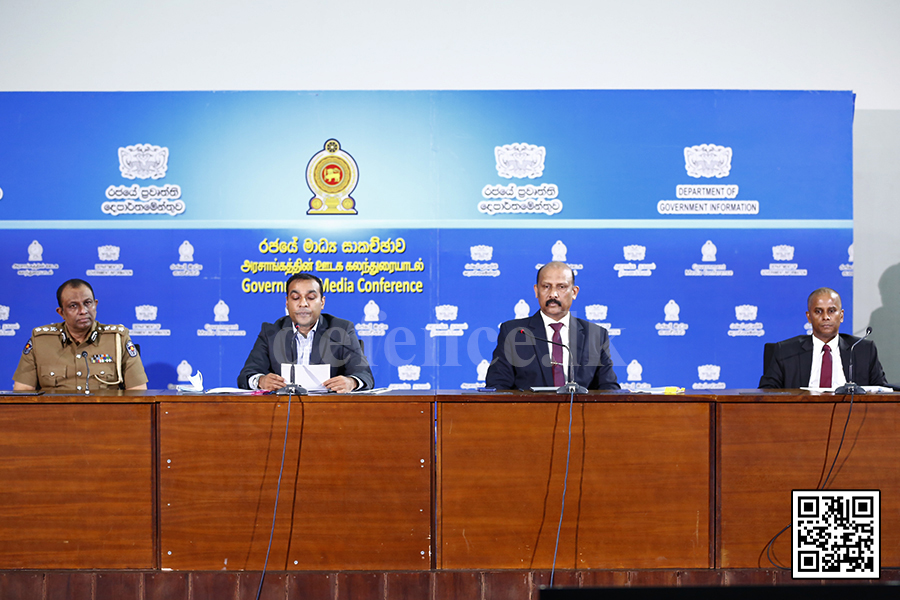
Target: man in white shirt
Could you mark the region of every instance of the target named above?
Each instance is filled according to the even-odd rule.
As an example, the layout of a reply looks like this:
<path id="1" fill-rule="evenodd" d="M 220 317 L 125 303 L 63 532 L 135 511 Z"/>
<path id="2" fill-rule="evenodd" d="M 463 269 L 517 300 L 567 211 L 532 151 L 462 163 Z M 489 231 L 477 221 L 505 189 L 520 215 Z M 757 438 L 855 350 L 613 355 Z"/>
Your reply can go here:
<path id="1" fill-rule="evenodd" d="M 290 363 L 303 365 L 326 364 L 331 365 L 331 377 L 322 383 L 331 391 L 341 393 L 373 388 L 373 375 L 351 322 L 322 312 L 325 304 L 321 279 L 309 273 L 297 273 L 288 280 L 286 304 L 288 315 L 272 323 L 263 323 L 259 336 L 238 377 L 238 387 L 274 391 L 285 387 L 286 383 L 281 374 L 281 364 Z"/>
<path id="2" fill-rule="evenodd" d="M 808 299 L 807 318 L 812 327 L 812 335 L 802 335 L 777 343 L 759 384 L 759 388 L 799 388 L 803 387 L 836 388 L 850 380 L 851 348 L 860 338 L 838 332 L 844 316 L 840 296 L 831 288 L 819 288 L 811 293 Z M 883 369 L 878 358 L 875 344 L 868 340 L 861 340 L 853 350 L 854 380 L 858 385 L 888 385 Z"/>
<path id="3" fill-rule="evenodd" d="M 496 348 L 486 376 L 486 386 L 498 389 L 527 389 L 531 387 L 559 387 L 565 384 L 571 376 L 575 382 L 589 389 L 619 389 L 609 352 L 609 338 L 606 330 L 593 323 L 572 317 L 569 310 L 579 291 L 574 282 L 574 273 L 564 262 L 550 262 L 538 271 L 534 292 L 541 309 L 529 318 L 507 321 L 501 325 Z M 572 354 L 567 351 L 560 344 L 568 346 Z M 574 357 L 574 365 L 569 364 Z"/>

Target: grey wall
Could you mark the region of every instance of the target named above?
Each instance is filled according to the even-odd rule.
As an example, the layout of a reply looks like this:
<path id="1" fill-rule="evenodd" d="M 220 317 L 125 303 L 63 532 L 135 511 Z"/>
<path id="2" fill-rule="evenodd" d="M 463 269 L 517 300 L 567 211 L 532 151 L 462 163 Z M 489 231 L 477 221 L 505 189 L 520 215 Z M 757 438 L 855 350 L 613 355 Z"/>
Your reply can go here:
<path id="1" fill-rule="evenodd" d="M 1 0 L 0 5 L 0 90 L 486 89 L 743 89 L 852 90 L 858 93 L 858 109 L 900 109 L 900 80 L 895 73 L 900 60 L 900 2 L 889 0 L 559 0 L 155 0 L 151 2 L 136 0 Z"/>
<path id="2" fill-rule="evenodd" d="M 899 325 L 900 249 L 897 240 L 900 139 L 900 3 L 895 0 L 687 0 L 555 0 L 382 0 L 157 0 L 153 2 L 130 0 L 1 0 L 0 5 L 0 91 L 107 90 L 392 89 L 788 89 L 854 90 L 857 94 L 855 133 L 855 304 L 844 330 L 860 331 L 872 322 L 890 381 L 900 381 Z"/>
<path id="3" fill-rule="evenodd" d="M 900 382 L 900 228 L 900 124 L 900 110 L 860 110 L 856 113 L 854 125 L 854 294 L 853 329 L 858 335 L 870 324 L 873 328 L 872 338 L 876 341 L 889 382 Z"/>

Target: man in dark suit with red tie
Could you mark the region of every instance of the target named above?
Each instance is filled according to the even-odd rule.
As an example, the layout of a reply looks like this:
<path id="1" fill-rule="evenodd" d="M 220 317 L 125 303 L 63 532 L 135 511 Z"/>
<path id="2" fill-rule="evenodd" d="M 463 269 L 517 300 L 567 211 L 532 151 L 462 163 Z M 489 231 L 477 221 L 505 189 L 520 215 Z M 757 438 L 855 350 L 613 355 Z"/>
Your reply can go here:
<path id="1" fill-rule="evenodd" d="M 802 335 L 777 343 L 759 383 L 759 388 L 799 388 L 803 387 L 836 388 L 850 380 L 851 346 L 858 342 L 852 353 L 853 379 L 857 385 L 888 385 L 884 372 L 877 355 L 877 350 L 873 342 L 845 334 L 839 334 L 839 328 L 844 316 L 840 297 L 833 289 L 821 288 L 812 292 L 808 299 L 807 318 L 812 327 L 812 335 Z"/>
<path id="2" fill-rule="evenodd" d="M 619 389 L 609 350 L 609 338 L 606 330 L 595 324 L 572 316 L 569 310 L 580 289 L 574 283 L 574 273 L 564 262 L 552 262 L 543 266 L 538 272 L 534 290 L 541 309 L 529 318 L 506 321 L 501 325 L 496 347 L 485 381 L 487 387 L 498 389 L 527 389 L 531 387 L 560 387 L 566 383 L 568 373 L 573 373 L 575 382 L 589 389 Z M 541 340 L 548 340 L 567 345 L 571 350 L 574 363 L 569 371 L 570 355 L 563 347 Z"/>

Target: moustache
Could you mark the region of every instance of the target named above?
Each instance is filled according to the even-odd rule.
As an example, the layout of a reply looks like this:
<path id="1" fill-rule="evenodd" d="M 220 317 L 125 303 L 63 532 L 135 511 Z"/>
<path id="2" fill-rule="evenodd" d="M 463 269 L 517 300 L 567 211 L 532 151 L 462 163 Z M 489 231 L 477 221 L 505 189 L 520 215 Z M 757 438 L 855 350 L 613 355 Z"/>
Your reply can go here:
<path id="1" fill-rule="evenodd" d="M 561 303 L 557 300 L 553 299 L 548 299 L 545 304 L 545 308 L 551 306 L 551 304 L 555 304 L 561 307 Z"/>

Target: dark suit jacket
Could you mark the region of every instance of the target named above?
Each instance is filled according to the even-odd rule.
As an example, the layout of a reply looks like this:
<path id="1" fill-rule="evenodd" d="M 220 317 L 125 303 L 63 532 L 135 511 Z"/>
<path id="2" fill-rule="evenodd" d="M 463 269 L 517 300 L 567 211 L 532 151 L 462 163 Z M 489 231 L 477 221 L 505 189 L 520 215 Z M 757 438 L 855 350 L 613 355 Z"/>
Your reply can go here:
<path id="1" fill-rule="evenodd" d="M 548 344 L 519 332 L 520 329 L 529 329 L 536 338 L 547 338 L 544 324 L 539 312 L 527 318 L 508 321 L 501 325 L 496 347 L 486 378 L 486 386 L 498 389 L 527 389 L 533 386 L 554 386 Z M 570 317 L 569 337 L 568 344 L 574 356 L 574 380 L 588 389 L 619 389 L 609 352 L 609 338 L 605 329 L 587 321 Z"/>
<path id="2" fill-rule="evenodd" d="M 339 375 L 356 376 L 363 384 L 359 389 L 368 389 L 374 387 L 374 378 L 355 331 L 353 324 L 349 321 L 323 313 L 319 319 L 310 356 L 310 364 L 331 364 L 331 377 Z M 249 378 L 256 374 L 281 373 L 281 363 L 296 361 L 293 324 L 289 316 L 285 316 L 272 323 L 263 323 L 257 340 L 238 377 L 238 386 L 249 390 Z"/>
<path id="3" fill-rule="evenodd" d="M 781 388 L 794 389 L 808 386 L 811 372 L 813 344 L 812 335 L 802 335 L 776 343 L 772 358 L 765 367 L 765 371 L 759 382 L 759 388 Z M 858 385 L 888 385 L 883 369 L 878 358 L 875 344 L 868 340 L 862 340 L 853 351 L 854 379 Z M 838 343 L 844 375 L 847 382 L 851 380 L 849 371 L 850 363 L 850 347 L 860 338 L 845 334 L 840 334 Z"/>

